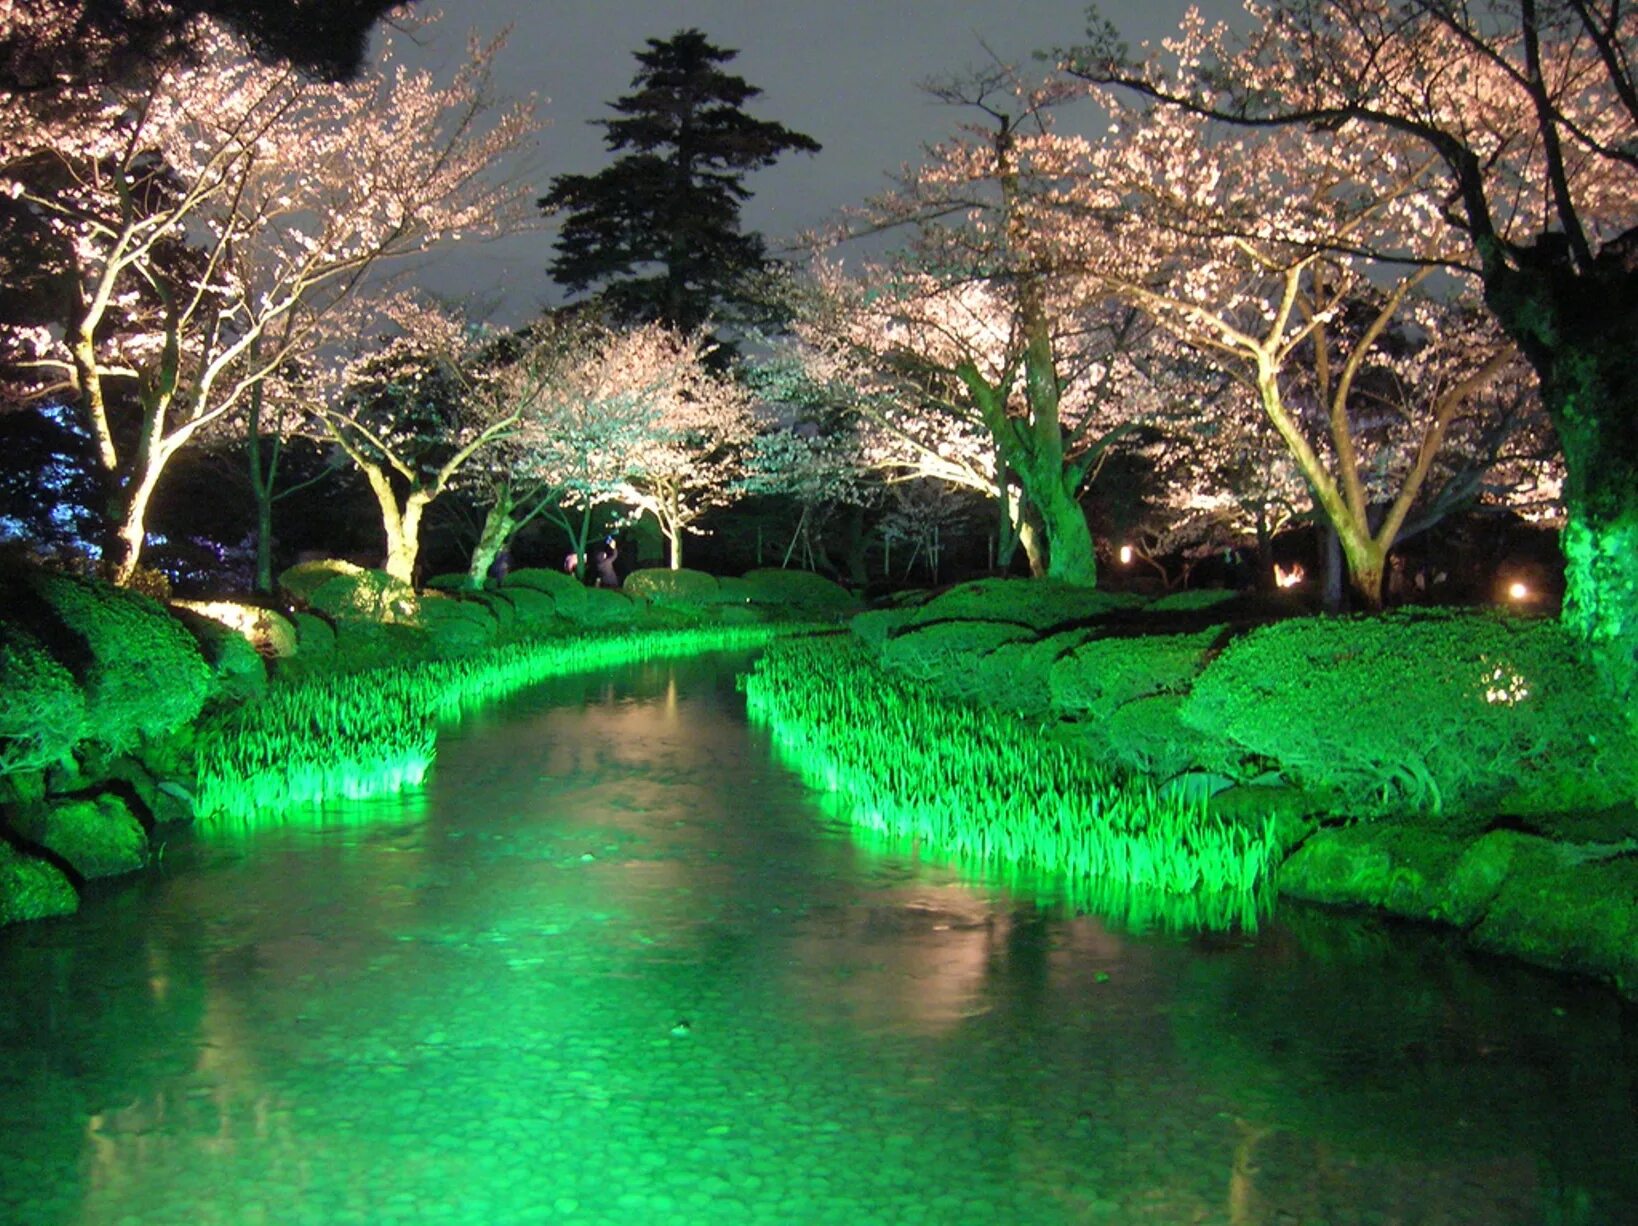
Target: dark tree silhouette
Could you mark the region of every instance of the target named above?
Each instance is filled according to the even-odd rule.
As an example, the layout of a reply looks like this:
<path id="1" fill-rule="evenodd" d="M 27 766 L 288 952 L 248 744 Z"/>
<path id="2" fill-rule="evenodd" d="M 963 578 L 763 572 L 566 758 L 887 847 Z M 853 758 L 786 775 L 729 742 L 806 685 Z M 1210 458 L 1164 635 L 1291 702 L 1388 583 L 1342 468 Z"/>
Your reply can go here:
<path id="1" fill-rule="evenodd" d="M 550 274 L 573 293 L 596 290 L 615 322 L 662 322 L 688 333 L 715 319 L 741 318 L 749 305 L 742 281 L 770 264 L 761 236 L 740 230 L 740 206 L 751 194 L 743 183 L 748 172 L 770 165 L 787 151 L 818 152 L 819 143 L 780 124 L 754 119 L 742 107 L 762 91 L 720 68 L 739 53 L 712 45 L 701 31 L 688 28 L 635 54 L 641 66 L 633 80 L 633 92 L 610 104 L 621 118 L 600 121 L 609 151 L 622 155 L 596 175 L 559 175 L 539 204 L 545 211 L 565 213 Z"/>

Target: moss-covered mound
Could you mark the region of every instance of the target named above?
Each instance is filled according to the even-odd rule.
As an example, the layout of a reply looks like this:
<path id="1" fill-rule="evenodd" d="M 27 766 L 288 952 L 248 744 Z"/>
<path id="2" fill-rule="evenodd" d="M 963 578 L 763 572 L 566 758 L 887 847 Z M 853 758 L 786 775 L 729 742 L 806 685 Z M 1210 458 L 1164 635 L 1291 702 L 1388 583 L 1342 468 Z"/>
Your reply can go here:
<path id="1" fill-rule="evenodd" d="M 1204 735 L 1225 738 L 1256 760 L 1270 764 L 1299 786 L 1335 793 L 1355 812 L 1491 812 L 1606 807 L 1638 796 L 1638 747 L 1624 720 L 1600 695 L 1597 677 L 1558 623 L 1478 613 L 1428 610 L 1371 617 L 1297 619 L 1263 627 L 1231 643 L 1196 682 L 1181 712 L 1184 722 Z"/>
<path id="2" fill-rule="evenodd" d="M 1467 930 L 1473 944 L 1536 964 L 1590 976 L 1611 983 L 1628 996 L 1638 997 L 1638 836 L 1612 843 L 1571 844 L 1507 829 L 1468 834 L 1450 833 L 1407 822 L 1383 821 L 1322 830 L 1311 836 L 1278 870 L 1280 890 L 1293 897 L 1335 905 L 1370 907 L 1417 920 L 1447 922 Z"/>
<path id="3" fill-rule="evenodd" d="M 79 906 L 78 895 L 66 876 L 53 864 L 15 849 L 0 838 L 0 925 L 73 913 Z"/>

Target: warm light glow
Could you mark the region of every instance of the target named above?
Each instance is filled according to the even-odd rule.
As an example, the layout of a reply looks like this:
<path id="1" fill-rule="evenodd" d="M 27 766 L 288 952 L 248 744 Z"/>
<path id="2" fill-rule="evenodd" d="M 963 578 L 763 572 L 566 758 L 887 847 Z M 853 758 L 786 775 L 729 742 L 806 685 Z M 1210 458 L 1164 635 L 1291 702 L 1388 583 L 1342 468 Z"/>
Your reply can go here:
<path id="1" fill-rule="evenodd" d="M 1121 545 L 1119 552 L 1119 560 L 1122 565 L 1128 564 L 1132 561 L 1133 555 L 1133 551 L 1131 545 Z"/>
<path id="2" fill-rule="evenodd" d="M 1274 569 L 1276 584 L 1279 588 L 1288 588 L 1296 586 L 1303 582 L 1305 575 L 1304 568 L 1299 564 L 1294 564 L 1288 569 L 1276 564 Z"/>
<path id="3" fill-rule="evenodd" d="M 1530 597 L 1530 590 L 1524 582 L 1515 580 L 1507 588 L 1509 598 L 1515 601 L 1522 601 Z"/>

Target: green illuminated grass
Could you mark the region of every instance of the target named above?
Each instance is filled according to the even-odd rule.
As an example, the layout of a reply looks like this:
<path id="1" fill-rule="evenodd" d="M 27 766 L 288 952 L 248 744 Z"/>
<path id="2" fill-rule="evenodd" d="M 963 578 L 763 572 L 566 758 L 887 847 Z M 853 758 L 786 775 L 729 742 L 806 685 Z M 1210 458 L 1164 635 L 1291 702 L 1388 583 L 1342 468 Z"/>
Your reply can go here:
<path id="1" fill-rule="evenodd" d="M 851 637 L 810 637 L 773 644 L 742 681 L 752 715 L 768 722 L 782 751 L 810 782 L 848 797 L 850 818 L 865 828 L 919 840 L 957 859 L 1029 866 L 1065 876 L 1076 892 L 1095 897 L 1128 886 L 1157 895 L 1222 895 L 1221 899 L 1185 910 L 1203 926 L 1225 926 L 1247 916 L 1247 903 L 1279 854 L 1271 820 L 1258 831 L 1209 816 L 1203 803 L 1161 796 L 1148 781 L 1125 778 L 1070 749 L 1035 734 L 1015 717 L 986 708 L 960 705 L 930 696 L 874 666 Z M 1127 896 L 1116 908 L 1161 920 L 1170 903 Z"/>
<path id="2" fill-rule="evenodd" d="M 264 699 L 246 704 L 202 727 L 198 743 L 196 811 L 204 820 L 242 819 L 339 798 L 364 798 L 420 785 L 435 757 L 437 724 L 458 719 L 462 711 L 508 695 L 548 678 L 649 658 L 758 646 L 791 627 L 745 625 L 722 628 L 592 634 L 573 638 L 515 643 L 479 655 L 314 679 L 271 691 Z"/>

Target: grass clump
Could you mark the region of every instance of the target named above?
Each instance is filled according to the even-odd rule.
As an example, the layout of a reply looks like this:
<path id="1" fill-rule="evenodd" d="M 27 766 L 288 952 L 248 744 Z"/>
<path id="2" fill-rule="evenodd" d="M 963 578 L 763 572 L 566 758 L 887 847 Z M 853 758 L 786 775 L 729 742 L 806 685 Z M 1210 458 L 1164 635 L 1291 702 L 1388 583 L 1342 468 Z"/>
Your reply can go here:
<path id="1" fill-rule="evenodd" d="M 1005 865 L 1023 864 L 1065 875 L 1073 883 L 1111 882 L 1172 894 L 1223 892 L 1250 895 L 1265 878 L 1278 852 L 1271 822 L 1256 828 L 1210 818 L 1203 803 L 1163 797 L 1150 785 L 1125 779 L 1070 749 L 1039 737 L 1014 717 L 986 708 L 947 702 L 874 666 L 852 635 L 783 641 L 770 647 L 742 682 L 752 713 L 769 724 L 777 740 L 814 784 L 849 797 L 851 819 L 869 829 L 922 840 L 958 858 Z"/>
<path id="2" fill-rule="evenodd" d="M 464 708 L 501 698 L 547 678 L 643 659 L 759 645 L 786 628 L 759 625 L 665 632 L 626 632 L 512 643 L 484 653 L 381 668 L 361 673 L 325 675 L 275 688 L 263 698 L 206 721 L 198 736 L 196 809 L 202 820 L 246 819 L 298 805 L 388 793 L 419 785 L 435 760 L 437 722 L 457 719 Z"/>

